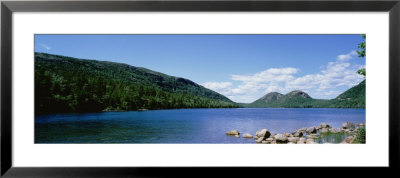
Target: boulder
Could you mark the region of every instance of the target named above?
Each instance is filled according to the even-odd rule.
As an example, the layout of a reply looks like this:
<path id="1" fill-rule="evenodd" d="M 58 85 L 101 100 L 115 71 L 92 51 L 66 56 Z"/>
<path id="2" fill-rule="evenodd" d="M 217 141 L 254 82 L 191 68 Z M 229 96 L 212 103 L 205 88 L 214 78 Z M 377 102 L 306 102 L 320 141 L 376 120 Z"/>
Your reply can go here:
<path id="1" fill-rule="evenodd" d="M 283 135 L 287 137 L 291 136 L 290 135 L 290 134 L 285 132 Z"/>
<path id="2" fill-rule="evenodd" d="M 226 135 L 240 135 L 239 131 L 237 130 L 233 130 L 226 132 Z"/>
<path id="3" fill-rule="evenodd" d="M 322 128 L 320 131 L 320 133 L 325 134 L 323 133 L 328 133 L 330 131 L 326 128 Z"/>
<path id="4" fill-rule="evenodd" d="M 271 142 L 275 139 L 272 138 L 268 138 L 265 140 Z"/>
<path id="5" fill-rule="evenodd" d="M 270 137 L 271 133 L 267 130 L 269 129 L 263 129 L 256 132 L 256 137 L 259 137 L 264 139 Z"/>
<path id="6" fill-rule="evenodd" d="M 345 122 L 341 125 L 341 129 L 350 129 L 351 130 L 355 128 L 355 125 L 351 122 Z"/>
<path id="7" fill-rule="evenodd" d="M 257 144 L 258 143 L 262 143 L 263 139 L 261 136 L 260 138 L 259 138 L 255 140 Z"/>
<path id="8" fill-rule="evenodd" d="M 303 137 L 299 138 L 298 142 L 302 142 L 305 143 L 306 141 L 307 140 Z"/>
<path id="9" fill-rule="evenodd" d="M 303 133 L 301 132 L 297 132 L 292 135 L 295 137 L 302 137 L 303 135 Z"/>
<path id="10" fill-rule="evenodd" d="M 306 138 L 309 139 L 315 139 L 319 137 L 317 134 L 309 134 L 311 135 L 307 135 Z"/>
<path id="11" fill-rule="evenodd" d="M 350 144 L 353 143 L 354 139 L 355 141 L 355 136 L 349 136 L 345 138 L 342 143 L 346 144 Z"/>
<path id="12" fill-rule="evenodd" d="M 306 140 L 306 144 L 316 144 L 316 142 L 314 142 L 314 139 L 309 138 Z"/>
<path id="13" fill-rule="evenodd" d="M 307 128 L 306 132 L 309 134 L 312 134 L 317 132 L 317 129 L 314 127 L 311 127 Z"/>
<path id="14" fill-rule="evenodd" d="M 285 135 L 281 134 L 277 134 L 275 137 L 276 142 L 279 143 L 287 143 L 288 141 L 288 139 Z"/>
<path id="15" fill-rule="evenodd" d="M 289 142 L 297 143 L 297 142 L 299 139 L 299 137 L 289 137 L 287 138 Z"/>
<path id="16" fill-rule="evenodd" d="M 253 138 L 253 136 L 251 134 L 247 133 L 245 133 L 245 135 L 244 133 L 242 137 L 245 138 Z"/>
<path id="17" fill-rule="evenodd" d="M 298 132 L 306 132 L 307 128 L 304 127 L 300 129 L 299 128 Z"/>
<path id="18" fill-rule="evenodd" d="M 331 128 L 329 127 L 331 126 L 326 123 L 321 123 L 320 126 L 322 128 Z"/>
<path id="19" fill-rule="evenodd" d="M 335 128 L 331 128 L 330 127 L 329 132 L 334 133 L 339 133 L 340 131 L 340 130 Z"/>

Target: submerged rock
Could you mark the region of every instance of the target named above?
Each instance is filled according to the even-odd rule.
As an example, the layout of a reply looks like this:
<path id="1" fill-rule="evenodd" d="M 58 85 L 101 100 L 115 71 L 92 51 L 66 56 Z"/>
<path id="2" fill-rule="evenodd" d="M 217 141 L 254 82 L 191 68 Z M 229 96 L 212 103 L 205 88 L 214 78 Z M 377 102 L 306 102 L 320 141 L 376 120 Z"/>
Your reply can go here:
<path id="1" fill-rule="evenodd" d="M 253 138 L 253 136 L 251 134 L 247 133 L 245 133 L 245 135 L 244 133 L 242 137 L 245 138 Z"/>
<path id="2" fill-rule="evenodd" d="M 254 141 L 257 143 L 262 143 L 263 139 L 262 137 L 259 138 Z"/>
<path id="3" fill-rule="evenodd" d="M 224 134 L 229 135 L 234 135 L 232 136 L 236 135 L 240 135 L 239 131 L 237 130 L 232 130 L 227 132 Z"/>

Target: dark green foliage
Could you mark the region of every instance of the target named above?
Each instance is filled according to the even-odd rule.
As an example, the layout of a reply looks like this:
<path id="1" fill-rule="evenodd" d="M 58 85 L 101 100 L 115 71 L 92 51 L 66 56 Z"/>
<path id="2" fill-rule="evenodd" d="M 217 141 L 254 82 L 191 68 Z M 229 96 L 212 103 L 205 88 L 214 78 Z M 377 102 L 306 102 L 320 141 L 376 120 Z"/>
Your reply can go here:
<path id="1" fill-rule="evenodd" d="M 356 134 L 356 138 L 353 143 L 362 143 L 362 144 L 366 143 L 366 131 L 365 127 L 360 127 Z"/>
<path id="2" fill-rule="evenodd" d="M 357 51 L 357 52 L 360 58 L 361 57 L 365 57 L 366 55 L 366 42 L 364 41 L 360 43 L 359 42 L 358 47 L 360 50 Z M 356 72 L 361 75 L 366 76 L 366 70 L 364 67 L 363 69 L 360 69 Z M 362 35 L 361 35 L 365 41 L 366 38 L 366 35 L 364 34 Z"/>
<path id="3" fill-rule="evenodd" d="M 276 92 L 270 93 L 255 101 L 249 104 L 241 103 L 240 102 L 239 106 L 244 107 L 252 107 L 259 108 L 257 107 L 265 108 L 263 107 L 282 108 L 365 108 L 365 79 L 364 81 L 348 90 L 340 95 L 334 99 L 329 100 L 315 99 L 311 98 L 308 94 L 300 91 L 294 91 L 284 95 Z"/>
<path id="4" fill-rule="evenodd" d="M 365 57 L 366 55 L 366 42 L 364 41 L 360 43 L 359 42 L 358 47 L 360 50 L 357 50 L 357 52 L 360 58 L 361 57 Z M 364 37 L 362 38 L 365 39 L 366 39 L 366 35 L 364 34 L 360 36 Z"/>
<path id="5" fill-rule="evenodd" d="M 351 88 L 334 99 L 330 101 L 335 107 L 342 108 L 365 108 L 366 86 L 366 79 L 359 84 Z"/>
<path id="6" fill-rule="evenodd" d="M 170 76 L 143 68 L 136 67 L 124 64 L 110 62 L 78 59 L 62 56 L 43 53 L 35 53 L 35 114 L 74 112 L 92 112 L 118 110 L 159 109 L 186 108 L 207 108 L 238 107 L 238 105 L 224 96 L 203 87 L 189 80 L 177 77 Z"/>

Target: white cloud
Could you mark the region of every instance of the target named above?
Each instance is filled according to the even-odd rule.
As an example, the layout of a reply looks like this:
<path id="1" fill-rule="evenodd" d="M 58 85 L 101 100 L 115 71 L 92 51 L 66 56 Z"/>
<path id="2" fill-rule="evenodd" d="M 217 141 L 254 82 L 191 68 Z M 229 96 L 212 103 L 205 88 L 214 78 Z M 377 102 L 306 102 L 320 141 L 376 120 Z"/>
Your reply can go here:
<path id="1" fill-rule="evenodd" d="M 210 89 L 217 90 L 224 89 L 229 87 L 233 85 L 232 84 L 231 82 L 207 82 L 203 84 L 203 86 Z"/>
<path id="2" fill-rule="evenodd" d="M 309 74 L 302 76 L 295 76 L 299 71 L 299 69 L 290 67 L 284 68 L 271 68 L 254 74 L 246 75 L 232 75 L 231 80 L 240 82 L 240 85 L 235 86 L 230 82 L 207 82 L 203 84 L 204 86 L 220 93 L 237 102 L 251 102 L 270 92 L 279 92 L 285 94 L 294 90 L 302 90 L 310 94 L 313 98 L 324 99 L 330 99 L 335 97 L 345 91 L 346 87 L 349 88 L 364 80 L 364 77 L 357 74 L 356 71 L 361 68 L 366 67 L 362 65 L 351 64 L 349 61 L 352 57 L 357 55 L 356 51 L 351 51 L 350 53 L 338 56 L 336 61 L 330 62 L 324 67 L 322 67 L 320 72 L 313 74 Z"/>
<path id="3" fill-rule="evenodd" d="M 51 50 L 52 48 L 51 47 L 47 45 L 42 43 L 38 43 L 39 46 L 47 50 Z"/>
<path id="4" fill-rule="evenodd" d="M 351 53 L 346 54 L 342 54 L 337 56 L 337 60 L 340 61 L 347 61 L 353 58 L 353 56 L 356 56 L 357 54 L 357 52 L 353 50 L 354 51 L 349 52 Z"/>

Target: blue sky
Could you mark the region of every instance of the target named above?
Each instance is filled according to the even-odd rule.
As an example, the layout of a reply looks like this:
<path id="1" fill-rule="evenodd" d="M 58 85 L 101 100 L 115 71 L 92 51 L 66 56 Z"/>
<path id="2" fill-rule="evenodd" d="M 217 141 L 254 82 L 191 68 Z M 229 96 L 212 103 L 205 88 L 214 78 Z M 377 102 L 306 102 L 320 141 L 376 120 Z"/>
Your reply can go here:
<path id="1" fill-rule="evenodd" d="M 365 58 L 359 58 L 356 53 L 357 45 L 364 40 L 360 35 L 35 35 L 35 51 L 87 59 L 92 59 L 119 62 L 146 68 L 174 76 L 184 77 L 224 95 L 237 102 L 251 102 L 270 92 L 279 92 L 284 94 L 297 89 L 305 91 L 315 98 L 330 99 L 335 97 L 342 92 L 362 81 L 365 78 L 354 73 L 360 68 L 365 67 Z"/>

